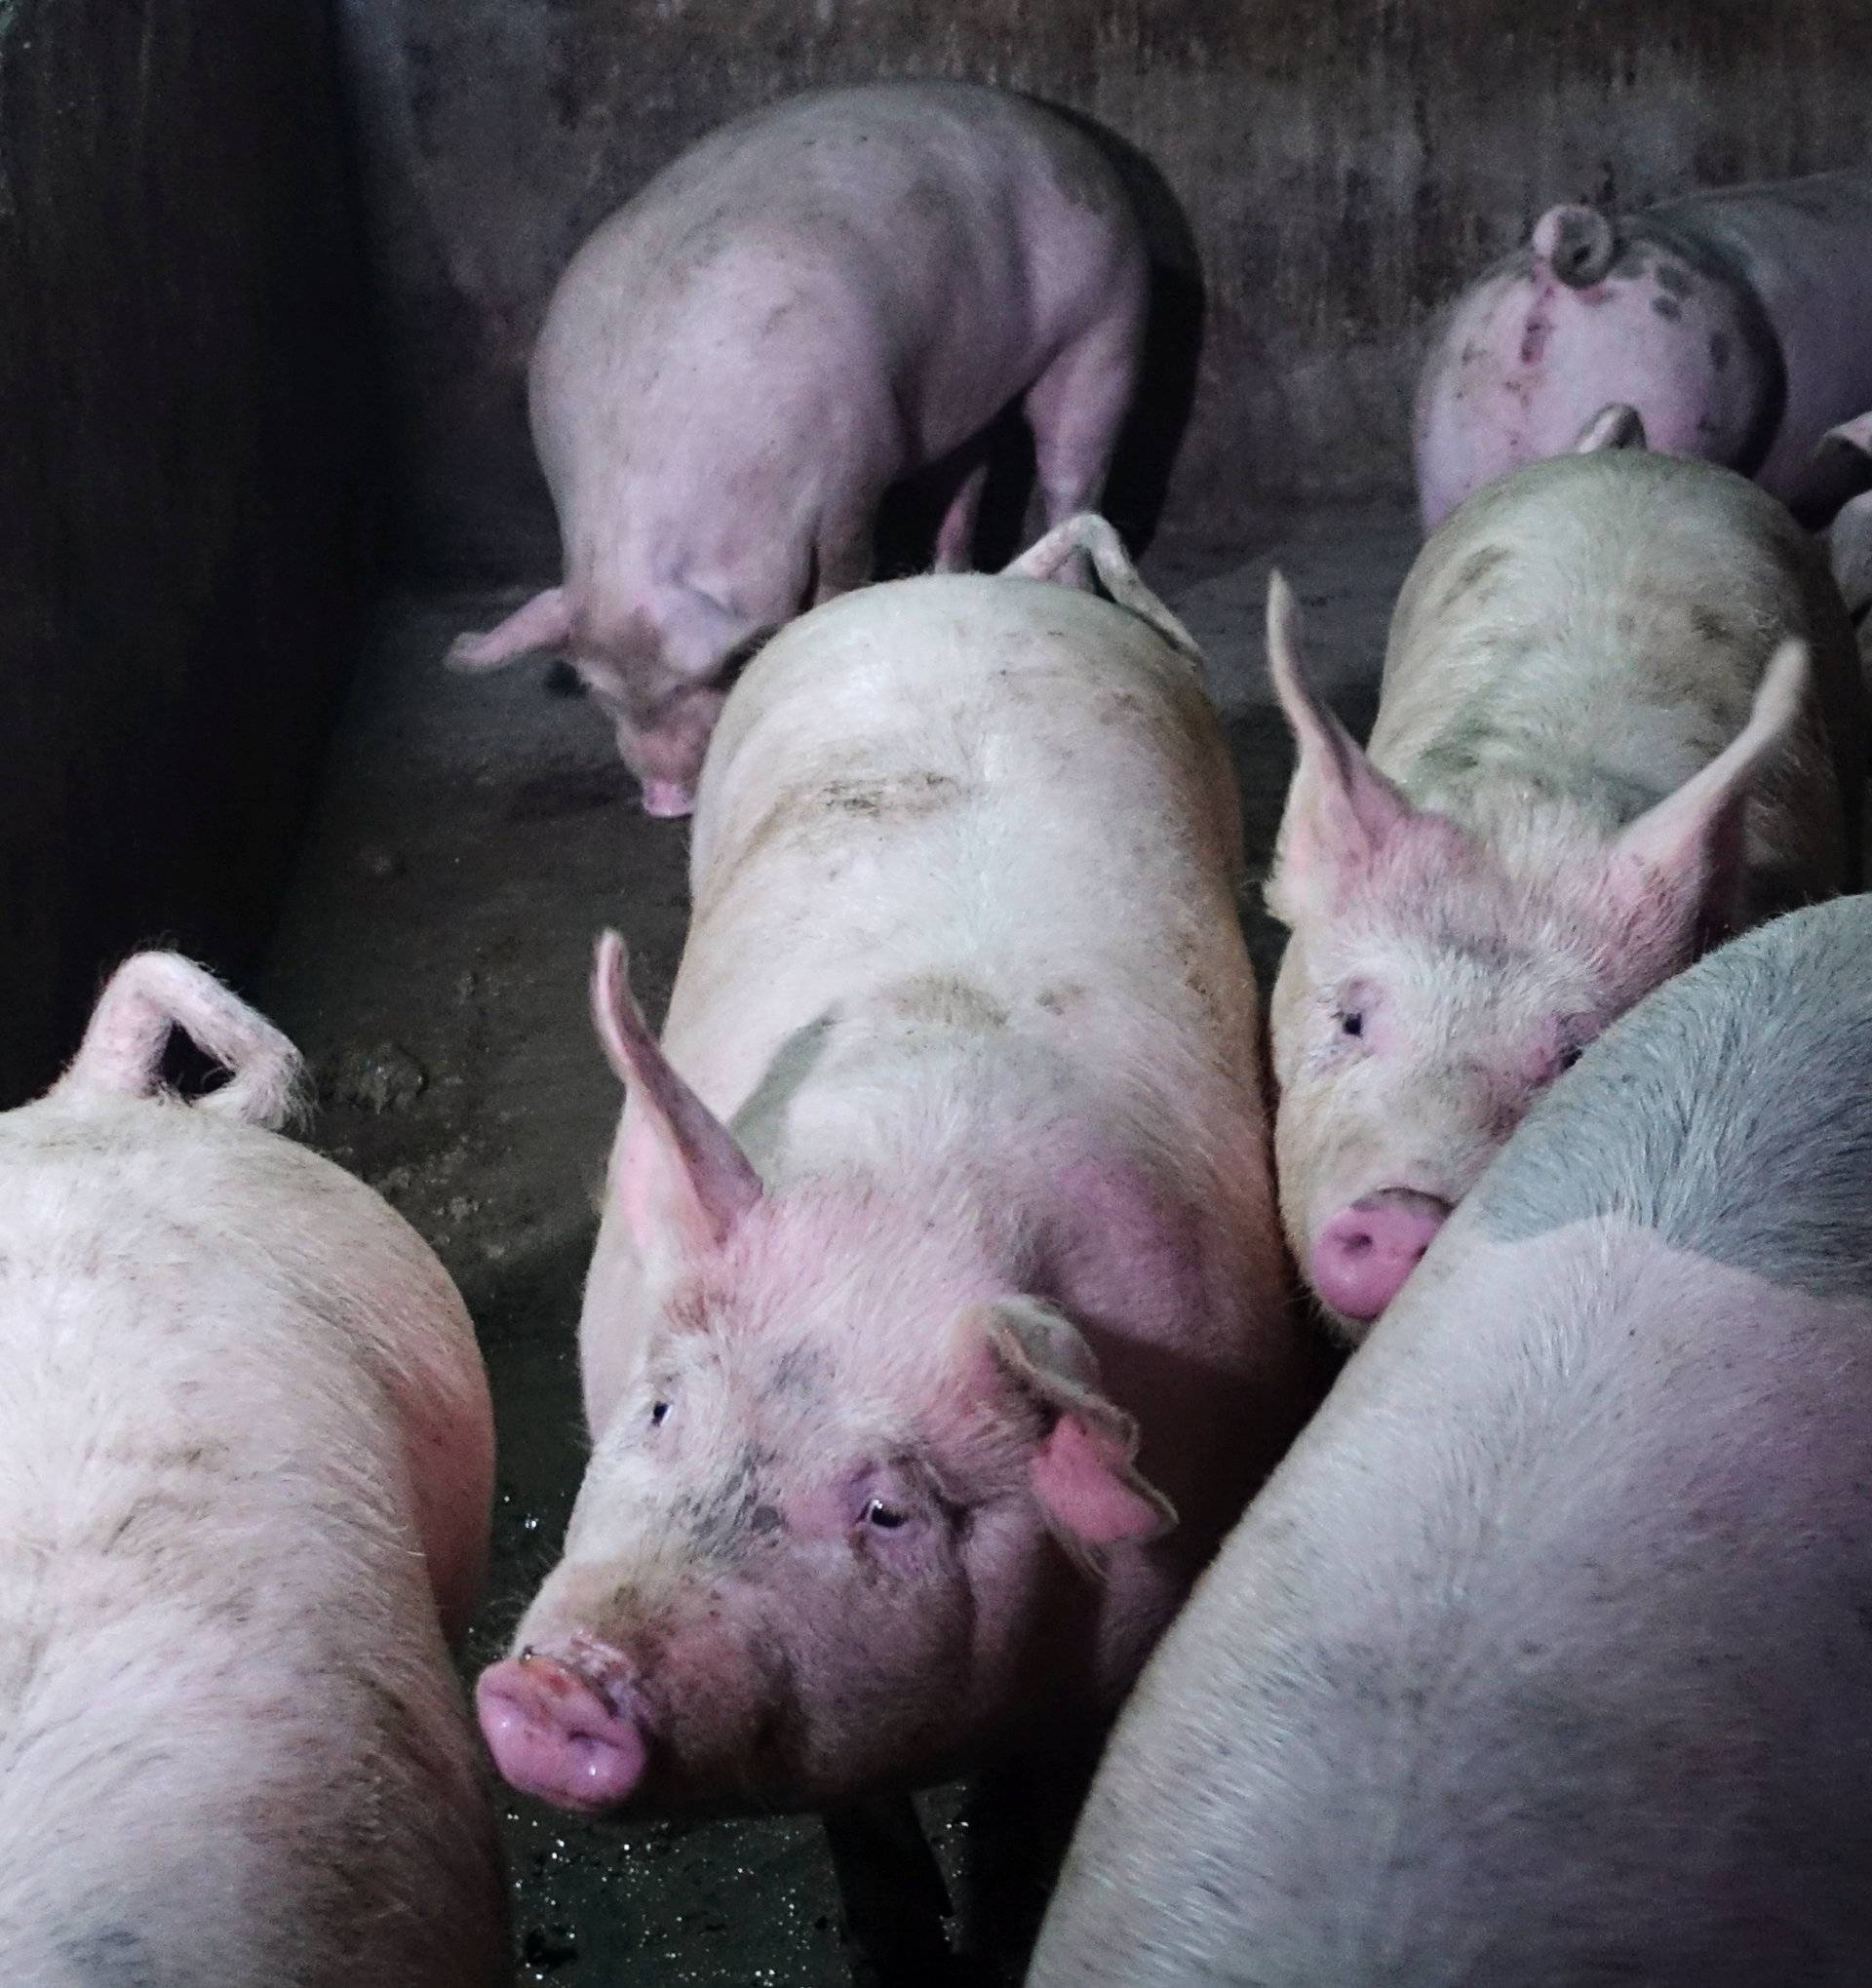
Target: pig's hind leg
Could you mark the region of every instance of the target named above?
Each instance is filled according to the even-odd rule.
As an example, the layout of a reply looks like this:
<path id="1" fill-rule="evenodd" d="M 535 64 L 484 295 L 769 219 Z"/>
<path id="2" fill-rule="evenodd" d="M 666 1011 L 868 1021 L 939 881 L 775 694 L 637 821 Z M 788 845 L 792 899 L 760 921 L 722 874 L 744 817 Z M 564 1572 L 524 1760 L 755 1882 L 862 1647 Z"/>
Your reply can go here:
<path id="1" fill-rule="evenodd" d="M 1022 408 L 1033 434 L 1036 475 L 1048 528 L 1082 511 L 1096 509 L 1135 386 L 1143 325 L 1141 310 L 1112 312 L 1057 355 L 1026 393 Z"/>

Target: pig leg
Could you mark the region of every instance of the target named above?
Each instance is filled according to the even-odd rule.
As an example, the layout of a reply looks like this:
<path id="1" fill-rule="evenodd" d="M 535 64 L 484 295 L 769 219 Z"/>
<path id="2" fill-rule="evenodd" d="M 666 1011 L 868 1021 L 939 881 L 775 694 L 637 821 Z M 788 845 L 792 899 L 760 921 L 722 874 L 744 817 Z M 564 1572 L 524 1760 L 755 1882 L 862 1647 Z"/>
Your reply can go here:
<path id="1" fill-rule="evenodd" d="M 859 1974 L 891 1988 L 934 1988 L 952 1975 L 951 1957 L 940 1922 L 950 1909 L 948 1891 L 909 1797 L 877 1799 L 826 1812 L 824 1821 L 851 1940 L 869 1972 Z"/>
<path id="2" fill-rule="evenodd" d="M 966 473 L 949 503 L 937 536 L 933 566 L 937 572 L 956 572 L 972 570 L 974 538 L 981 500 L 990 466 L 986 457 Z"/>
<path id="3" fill-rule="evenodd" d="M 1015 1963 L 1014 1979 L 1021 1979 L 1101 1753 L 1097 1741 L 1004 1762 L 979 1774 L 968 1798 L 964 1880 L 966 1888 L 963 1956 L 987 1969 Z"/>
<path id="4" fill-rule="evenodd" d="M 1135 383 L 1141 319 L 1127 313 L 1104 323 L 1057 356 L 1028 391 L 1022 405 L 1034 438 L 1036 473 L 1049 527 L 1097 505 Z"/>
<path id="5" fill-rule="evenodd" d="M 806 605 L 817 605 L 865 584 L 872 576 L 874 562 L 874 505 L 869 505 L 858 516 L 830 523 L 820 533 L 814 548 L 814 560 Z"/>

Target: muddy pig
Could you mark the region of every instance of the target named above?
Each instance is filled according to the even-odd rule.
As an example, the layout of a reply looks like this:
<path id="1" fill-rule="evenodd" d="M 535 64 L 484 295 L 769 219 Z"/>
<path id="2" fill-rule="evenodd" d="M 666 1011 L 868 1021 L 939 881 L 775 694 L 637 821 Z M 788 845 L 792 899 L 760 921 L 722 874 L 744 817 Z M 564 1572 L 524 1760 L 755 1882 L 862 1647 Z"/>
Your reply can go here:
<path id="1" fill-rule="evenodd" d="M 1434 336 L 1418 384 L 1415 428 L 1417 478 L 1424 527 L 1432 528 L 1473 491 L 1516 467 L 1565 451 L 1583 421 L 1610 400 L 1636 407 L 1655 449 L 1725 463 L 1802 509 L 1821 470 L 1814 456 L 1827 429 L 1872 405 L 1872 173 L 1852 172 L 1696 195 L 1632 215 L 1613 216 L 1588 206 L 1554 206 L 1537 220 L 1529 246 L 1497 265 L 1456 302 Z"/>
<path id="2" fill-rule="evenodd" d="M 287 1115 L 298 1064 L 291 1043 L 201 970 L 174 954 L 142 953 L 106 986 L 75 1062 L 45 1099 L 0 1116 L 0 1978 L 20 1988 L 186 1982 L 190 1988 L 461 1988 L 510 1979 L 504 1886 L 472 1727 L 444 1637 L 466 1626 L 487 1555 L 492 1461 L 490 1406 L 473 1332 L 454 1288 L 428 1249 L 375 1195 L 335 1166 L 268 1130 Z M 231 1073 L 191 1107 L 161 1091 L 158 1072 L 174 1027 Z"/>
<path id="3" fill-rule="evenodd" d="M 1872 1969 L 1872 900 L 1860 896 L 1790 915 L 1727 947 L 1646 1000 L 1551 1092 L 1485 1175 L 1221 1554 L 1142 1680 L 1102 1765 L 1029 1979 L 1033 1988 L 1151 1988 L 1250 1980 L 1260 1988 L 1562 1988 L 1621 1981 L 1661 1988 L 1865 1983 Z"/>
<path id="4" fill-rule="evenodd" d="M 693 846 L 694 916 L 659 1048 L 632 1001 L 617 940 L 600 946 L 594 1018 L 628 1091 L 580 1330 L 592 1458 L 559 1563 L 519 1626 L 513 1657 L 483 1674 L 479 1709 L 494 1757 L 515 1786 L 579 1811 L 810 1808 L 914 1783 L 1005 1743 L 1107 1712 L 1307 1404 L 1271 1200 L 1257 1067 L 1255 988 L 1235 914 L 1239 802 L 1190 639 L 1137 580 L 1108 526 L 1071 520 L 1004 576 L 936 575 L 878 585 L 812 611 L 773 639 L 731 693 L 701 785 Z M 1121 605 L 1034 576 L 1086 550 Z"/>
<path id="5" fill-rule="evenodd" d="M 808 94 L 728 124 L 680 158 L 586 242 L 556 290 L 530 367 L 532 431 L 561 522 L 565 577 L 489 633 L 462 637 L 450 653 L 455 668 L 484 671 L 542 646 L 564 650 L 614 722 L 620 751 L 653 815 L 686 815 L 730 659 L 777 624 L 869 577 L 874 515 L 887 487 L 960 450 L 1017 399 L 1031 426 L 1049 525 L 1097 499 L 1133 385 L 1147 301 L 1149 264 L 1140 225 L 1110 164 L 1078 130 L 1018 96 L 984 87 L 925 81 Z M 938 567 L 966 566 L 986 460 L 962 476 L 938 536 Z"/>
<path id="6" fill-rule="evenodd" d="M 1432 536 L 1408 576 L 1394 614 L 1370 749 L 1362 752 L 1305 683 L 1291 596 L 1276 580 L 1268 610 L 1274 682 L 1300 745 L 1267 900 L 1292 933 L 1271 1000 L 1278 1171 L 1285 1228 L 1307 1279 L 1338 1329 L 1354 1340 L 1387 1304 L 1433 1234 L 1535 1098 L 1604 1026 L 1720 935 L 1856 880 L 1865 723 L 1852 628 L 1819 550 L 1778 502 L 1727 469 L 1634 449 L 1607 449 L 1536 464 L 1483 490 Z"/>

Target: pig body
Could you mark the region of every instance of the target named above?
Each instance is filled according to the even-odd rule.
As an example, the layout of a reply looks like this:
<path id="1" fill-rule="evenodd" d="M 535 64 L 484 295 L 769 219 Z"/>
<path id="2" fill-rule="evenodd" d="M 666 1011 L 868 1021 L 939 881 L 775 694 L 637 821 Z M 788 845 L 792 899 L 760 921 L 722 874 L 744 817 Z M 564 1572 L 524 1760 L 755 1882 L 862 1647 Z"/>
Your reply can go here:
<path id="1" fill-rule="evenodd" d="M 1589 207 L 1554 207 L 1539 219 L 1528 247 L 1501 263 L 1456 302 L 1433 341 L 1419 383 L 1416 415 L 1416 473 L 1424 525 L 1432 529 L 1471 492 L 1525 463 L 1565 452 L 1582 422 L 1609 400 L 1637 409 L 1654 448 L 1730 465 L 1798 508 L 1806 504 L 1815 478 L 1814 452 L 1829 428 L 1872 404 L 1872 173 L 1839 172 L 1782 184 L 1741 187 L 1691 197 L 1630 216 L 1609 216 Z"/>
<path id="2" fill-rule="evenodd" d="M 1872 903 L 1858 897 L 1792 915 L 1728 947 L 1646 1001 L 1533 1114 L 1460 1212 L 1215 1563 L 1141 1682 L 1100 1771 L 1029 1979 L 1034 1988 L 1255 1982 L 1261 1988 L 1492 1988 L 1623 1980 L 1675 1988 L 1872 1979 L 1872 1652 L 1863 1618 L 1872 1579 Z"/>
<path id="3" fill-rule="evenodd" d="M 1282 1216 L 1307 1278 L 1341 1330 L 1354 1339 L 1383 1308 L 1443 1220 L 1541 1090 L 1606 1024 L 1720 935 L 1856 880 L 1864 718 L 1852 628 L 1820 553 L 1780 505 L 1730 471 L 1637 450 L 1615 449 L 1539 463 L 1482 491 L 1431 537 L 1404 585 L 1392 623 L 1377 721 L 1363 754 L 1301 683 L 1291 616 L 1271 625 L 1276 679 L 1303 748 L 1268 897 L 1292 932 L 1271 1003 Z"/>
<path id="4" fill-rule="evenodd" d="M 481 1713 L 497 1760 L 521 1787 L 583 1809 L 813 1806 L 915 1782 L 994 1745 L 1030 1740 L 1106 1712 L 1307 1404 L 1272 1209 L 1257 1073 L 1255 991 L 1235 914 L 1238 799 L 1194 652 L 1094 519 L 1036 548 L 1032 572 L 1087 544 L 1134 610 L 1030 577 L 935 576 L 878 586 L 814 611 L 768 644 L 731 696 L 703 779 L 693 849 L 694 919 L 669 1010 L 664 1062 L 643 1032 L 618 1060 L 632 1074 L 580 1330 L 592 1460 L 557 1568 L 518 1630 L 520 1657 L 483 1675 Z"/>
<path id="5" fill-rule="evenodd" d="M 563 646 L 609 715 L 652 814 L 687 814 L 729 656 L 792 615 L 870 576 L 874 514 L 886 489 L 911 472 L 953 455 L 1018 399 L 1034 430 L 1037 475 L 1051 524 L 1096 499 L 1132 390 L 1147 301 L 1149 263 L 1139 224 L 1109 163 L 1077 130 L 1024 98 L 981 86 L 894 83 L 801 96 L 725 126 L 683 155 L 587 241 L 556 291 L 531 365 L 532 429 L 562 525 L 565 578 L 493 632 L 456 643 L 457 666 L 486 669 L 538 646 Z M 939 566 L 966 565 L 982 474 L 964 477 L 938 542 Z"/>
<path id="6" fill-rule="evenodd" d="M 45 1099 L 0 1117 L 0 1978 L 30 1988 L 113 1982 L 454 1988 L 508 1979 L 504 1896 L 489 1807 L 444 1634 L 465 1626 L 486 1558 L 493 1447 L 485 1378 L 461 1301 L 428 1249 L 372 1193 L 330 1163 L 273 1134 L 297 1064 L 291 1045 L 197 968 L 169 955 L 138 955 L 109 984 L 74 1067 Z M 173 1021 L 230 1067 L 232 1081 L 192 1108 L 152 1094 Z"/>

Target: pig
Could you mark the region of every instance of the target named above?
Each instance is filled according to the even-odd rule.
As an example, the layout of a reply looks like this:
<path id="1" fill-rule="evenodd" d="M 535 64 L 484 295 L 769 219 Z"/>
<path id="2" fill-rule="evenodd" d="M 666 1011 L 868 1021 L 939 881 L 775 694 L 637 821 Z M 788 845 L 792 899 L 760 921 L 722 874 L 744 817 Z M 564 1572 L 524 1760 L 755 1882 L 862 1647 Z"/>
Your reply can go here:
<path id="1" fill-rule="evenodd" d="M 108 981 L 72 1066 L 44 1098 L 0 1116 L 0 1979 L 22 1988 L 187 1983 L 189 1988 L 490 1988 L 511 1978 L 502 1877 L 474 1729 L 444 1638 L 464 1628 L 482 1579 L 489 1522 L 492 1436 L 488 1390 L 470 1322 L 448 1277 L 415 1234 L 361 1183 L 276 1133 L 293 1100 L 299 1060 L 289 1041 L 196 964 L 155 951 L 131 957 Z M 190 1106 L 161 1091 L 158 1072 L 174 1028 L 227 1070 L 228 1080 Z"/>
<path id="2" fill-rule="evenodd" d="M 1475 490 L 1519 466 L 1561 453 L 1593 409 L 1615 400 L 1637 408 L 1655 449 L 1724 463 L 1799 509 L 1812 493 L 1824 431 L 1872 405 L 1872 172 L 1845 172 L 1696 195 L 1630 215 L 1612 215 L 1588 205 L 1555 205 L 1537 220 L 1528 246 L 1496 265 L 1454 303 L 1433 335 L 1417 387 L 1414 433 L 1417 485 L 1427 532 Z"/>
<path id="3" fill-rule="evenodd" d="M 627 1092 L 579 1326 L 592 1454 L 559 1561 L 478 1691 L 492 1758 L 517 1789 L 584 1813 L 810 1809 L 873 1798 L 1107 1716 L 1202 1563 L 1311 1404 L 1272 1203 L 1258 1065 L 1256 991 L 1237 917 L 1239 799 L 1194 644 L 1135 575 L 1108 525 L 1069 520 L 1004 575 L 922 575 L 855 591 L 786 627 L 730 693 L 700 785 L 692 849 L 693 918 L 659 1047 L 632 999 L 616 936 L 599 945 L 592 1002 L 598 1034 Z M 1123 605 L 1046 578 L 1086 555 Z"/>
<path id="4" fill-rule="evenodd" d="M 488 670 L 540 647 L 563 650 L 610 719 L 650 815 L 685 816 L 731 665 L 778 624 L 870 576 L 874 516 L 885 491 L 913 471 L 960 455 L 1015 401 L 1031 425 L 1047 523 L 1057 525 L 1097 499 L 1134 386 L 1148 299 L 1150 263 L 1140 223 L 1111 164 L 1075 127 L 1013 93 L 956 83 L 900 82 L 806 94 L 728 124 L 686 152 L 586 241 L 554 292 L 529 369 L 532 431 L 561 522 L 565 576 L 489 632 L 461 637 L 449 657 L 458 670 Z M 936 566 L 967 566 L 987 459 L 977 451 L 940 525 Z"/>
<path id="5" fill-rule="evenodd" d="M 1332 1328 L 1353 1342 L 1371 1325 L 1530 1104 L 1604 1026 L 1721 935 L 1856 882 L 1866 727 L 1852 629 L 1820 552 L 1780 504 L 1730 470 L 1637 449 L 1599 449 L 1536 463 L 1477 494 L 1431 537 L 1407 577 L 1392 620 L 1376 724 L 1363 752 L 1306 683 L 1292 596 L 1277 578 L 1270 593 L 1268 644 L 1274 683 L 1300 748 L 1266 896 L 1290 934 L 1270 1004 L 1279 1190 L 1288 1238 Z"/>
<path id="6" fill-rule="evenodd" d="M 1864 412 L 1829 431 L 1816 454 L 1821 488 L 1814 510 L 1826 521 L 1822 535 L 1833 574 L 1859 634 L 1862 657 L 1872 634 L 1867 615 L 1872 609 L 1872 412 Z"/>
<path id="7" fill-rule="evenodd" d="M 1617 1980 L 1659 1988 L 1863 1983 L 1872 1971 L 1872 899 L 1860 896 L 1790 914 L 1710 955 L 1620 1021 L 1533 1112 L 1472 1192 L 1225 1547 L 1145 1674 L 1102 1764 L 1033 1962 L 1029 1988 L 1156 1988 L 1227 1981 L 1271 1988 L 1564 1988 Z"/>

